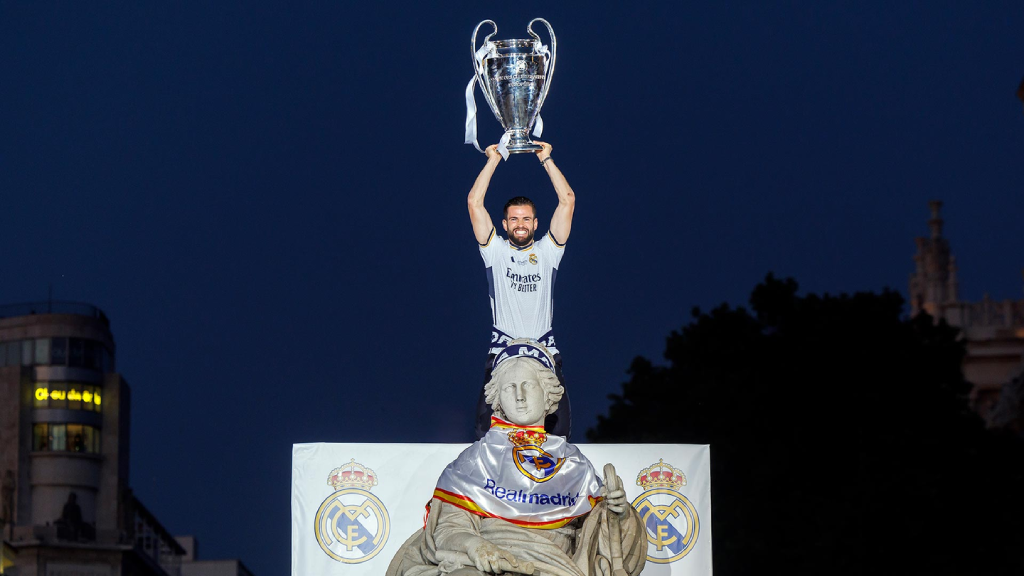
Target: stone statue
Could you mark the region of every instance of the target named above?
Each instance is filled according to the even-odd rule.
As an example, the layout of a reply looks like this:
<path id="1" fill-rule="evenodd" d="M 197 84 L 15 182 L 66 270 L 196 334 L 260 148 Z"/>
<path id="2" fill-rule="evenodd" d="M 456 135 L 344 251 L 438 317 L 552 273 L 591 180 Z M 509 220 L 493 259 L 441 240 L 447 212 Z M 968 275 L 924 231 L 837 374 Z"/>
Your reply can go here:
<path id="1" fill-rule="evenodd" d="M 555 411 L 562 393 L 552 359 L 541 344 L 526 340 L 515 341 L 496 357 L 492 378 L 485 388 L 485 397 L 495 410 L 490 430 L 443 470 L 429 505 L 425 526 L 406 541 L 389 566 L 385 576 L 477 576 L 512 573 L 540 576 L 637 576 L 642 570 L 646 561 L 647 537 L 640 517 L 627 500 L 619 478 L 610 464 L 605 467 L 603 482 L 588 459 L 562 437 L 544 433 L 544 417 Z"/>

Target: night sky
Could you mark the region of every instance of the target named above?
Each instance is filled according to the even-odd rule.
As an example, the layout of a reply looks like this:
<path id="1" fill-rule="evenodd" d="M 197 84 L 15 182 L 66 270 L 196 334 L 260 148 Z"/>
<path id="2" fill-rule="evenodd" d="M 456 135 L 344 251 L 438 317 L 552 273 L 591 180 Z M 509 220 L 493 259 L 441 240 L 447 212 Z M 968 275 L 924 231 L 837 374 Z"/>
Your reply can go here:
<path id="1" fill-rule="evenodd" d="M 543 114 L 553 156 L 577 194 L 576 213 L 556 289 L 555 328 L 573 403 L 575 441 L 582 441 L 636 354 L 660 360 L 665 336 L 688 321 L 691 308 L 743 303 L 767 272 L 796 278 L 805 292 L 905 289 L 916 236 L 927 235 L 928 200 L 941 198 L 965 299 L 1022 297 L 1020 217 L 1024 210 L 1024 111 L 1014 95 L 1024 73 L 1024 2 L 807 2 L 668 4 L 578 3 L 341 3 L 210 2 L 206 3 L 0 2 L 0 303 L 61 299 L 98 304 L 111 318 L 121 372 L 133 388 L 131 485 L 172 533 L 197 535 L 205 558 L 239 557 L 259 576 L 288 573 L 290 449 L 295 442 L 469 442 L 491 324 L 484 275 L 464 202 L 485 157 L 462 143 L 471 29 L 486 17 L 498 22 L 498 38 L 522 38 L 531 17 L 547 17 L 558 36 L 558 63 Z M 534 156 L 519 155 L 499 166 L 486 203 L 500 229 L 500 206 L 514 194 L 534 197 L 544 231 L 557 198 Z M 482 143 L 496 142 L 502 131 L 477 92 Z"/>

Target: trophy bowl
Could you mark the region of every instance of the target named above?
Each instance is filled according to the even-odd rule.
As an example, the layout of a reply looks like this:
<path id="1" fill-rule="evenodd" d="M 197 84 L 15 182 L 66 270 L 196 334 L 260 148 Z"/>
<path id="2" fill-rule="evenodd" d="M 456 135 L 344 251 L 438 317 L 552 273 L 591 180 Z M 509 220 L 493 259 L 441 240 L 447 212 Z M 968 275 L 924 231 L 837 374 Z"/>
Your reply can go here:
<path id="1" fill-rule="evenodd" d="M 483 20 L 474 30 L 471 42 L 471 50 L 476 78 L 493 113 L 506 132 L 504 140 L 509 153 L 535 152 L 542 149 L 530 139 L 530 131 L 534 126 L 549 90 L 555 64 L 556 50 L 556 39 L 550 24 L 542 18 L 536 18 L 529 23 L 527 30 L 532 39 L 490 40 L 497 32 L 497 27 L 492 20 Z M 547 27 L 551 41 L 550 51 L 532 29 L 534 22 L 541 22 Z M 477 33 L 483 24 L 490 24 L 494 30 L 485 38 L 482 47 L 477 48 Z"/>

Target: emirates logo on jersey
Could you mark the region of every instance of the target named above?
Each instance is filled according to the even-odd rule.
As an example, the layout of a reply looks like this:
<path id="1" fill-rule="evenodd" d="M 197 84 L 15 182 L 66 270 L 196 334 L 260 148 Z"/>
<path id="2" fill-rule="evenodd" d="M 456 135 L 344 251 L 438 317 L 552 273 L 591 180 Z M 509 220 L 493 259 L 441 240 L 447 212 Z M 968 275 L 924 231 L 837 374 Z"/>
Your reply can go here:
<path id="1" fill-rule="evenodd" d="M 542 279 L 541 274 L 519 274 L 511 272 L 512 271 L 506 268 L 506 277 L 510 284 L 510 289 L 520 292 L 536 292 L 538 284 Z"/>

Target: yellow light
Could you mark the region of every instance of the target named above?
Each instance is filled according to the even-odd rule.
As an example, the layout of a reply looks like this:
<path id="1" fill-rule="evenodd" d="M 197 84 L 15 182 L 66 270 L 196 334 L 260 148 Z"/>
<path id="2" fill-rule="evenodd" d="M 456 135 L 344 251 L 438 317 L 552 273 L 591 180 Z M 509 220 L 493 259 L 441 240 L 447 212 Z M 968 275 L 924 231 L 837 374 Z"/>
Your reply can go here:
<path id="1" fill-rule="evenodd" d="M 36 387 L 34 394 L 35 399 L 39 401 L 46 401 L 47 399 L 58 400 L 83 401 L 86 403 L 93 403 L 98 406 L 102 404 L 102 399 L 99 392 L 91 392 L 87 390 L 79 392 L 76 388 L 68 391 L 58 390 L 50 390 L 46 387 Z"/>

